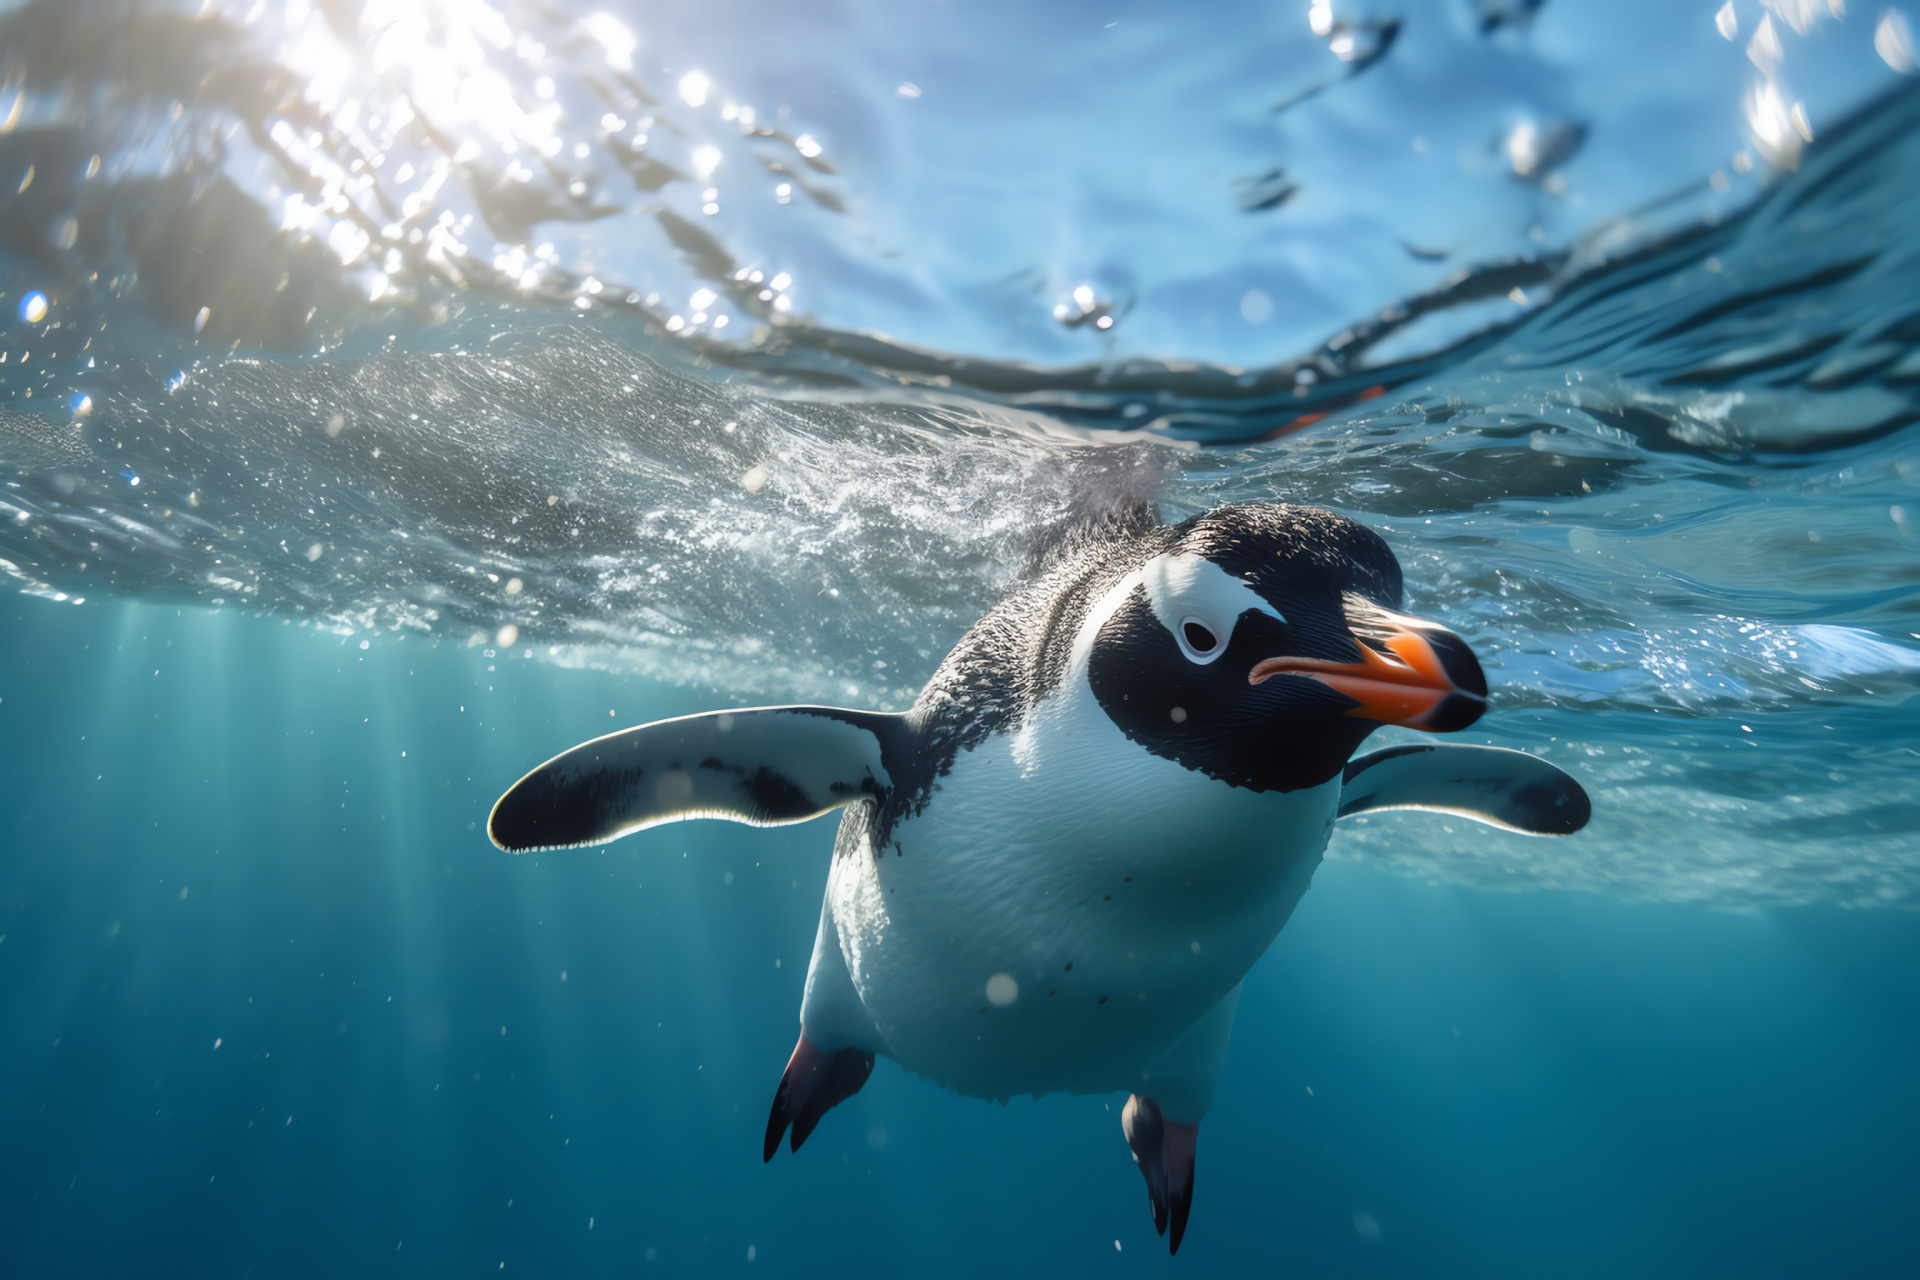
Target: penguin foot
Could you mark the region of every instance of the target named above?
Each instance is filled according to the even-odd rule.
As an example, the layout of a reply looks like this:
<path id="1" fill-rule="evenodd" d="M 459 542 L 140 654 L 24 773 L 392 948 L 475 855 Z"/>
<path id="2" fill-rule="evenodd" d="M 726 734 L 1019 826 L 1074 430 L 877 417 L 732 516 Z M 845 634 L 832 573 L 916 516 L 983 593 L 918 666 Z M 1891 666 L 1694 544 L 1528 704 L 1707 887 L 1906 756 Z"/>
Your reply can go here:
<path id="1" fill-rule="evenodd" d="M 875 1062 L 875 1054 L 851 1048 L 830 1052 L 815 1047 L 802 1033 L 786 1067 L 772 1103 L 763 1147 L 763 1161 L 771 1161 L 782 1137 L 791 1124 L 791 1150 L 798 1151 L 826 1111 L 859 1091 L 869 1078 Z"/>
<path id="2" fill-rule="evenodd" d="M 1169 1235 L 1170 1254 L 1176 1253 L 1183 1238 L 1191 1206 L 1198 1125 L 1166 1121 L 1155 1101 L 1143 1095 L 1131 1095 L 1122 1112 L 1123 1130 L 1136 1163 L 1145 1178 L 1157 1233 Z"/>

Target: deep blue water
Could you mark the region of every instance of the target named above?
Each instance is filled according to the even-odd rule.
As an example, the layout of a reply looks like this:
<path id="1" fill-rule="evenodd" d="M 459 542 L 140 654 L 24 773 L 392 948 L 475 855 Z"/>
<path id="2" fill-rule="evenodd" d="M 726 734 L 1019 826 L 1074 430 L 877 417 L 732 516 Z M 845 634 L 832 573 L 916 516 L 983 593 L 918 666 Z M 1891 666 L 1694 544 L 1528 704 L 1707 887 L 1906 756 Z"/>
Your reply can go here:
<path id="1" fill-rule="evenodd" d="M 1920 798 L 1920 97 L 1907 18 L 1822 3 L 1259 5 L 479 5 L 426 0 L 174 4 L 88 0 L 0 6 L 0 922 L 0 1274 L 955 1274 L 1903 1276 L 1920 1272 Z M 898 709 L 1049 537 L 1115 500 L 1145 496 L 1171 518 L 1238 499 L 1312 501 L 1378 528 L 1407 568 L 1409 604 L 1469 638 L 1493 680 L 1492 710 L 1465 737 L 1543 754 L 1586 782 L 1596 818 L 1571 840 L 1533 840 L 1422 813 L 1343 824 L 1302 908 L 1248 980 L 1177 1259 L 1154 1234 L 1111 1099 L 960 1100 L 888 1063 L 795 1154 L 759 1161 L 764 1112 L 790 1049 L 831 834 L 687 823 L 589 851 L 513 858 L 485 840 L 488 806 L 533 763 L 608 728 L 714 707 L 806 700 Z"/>

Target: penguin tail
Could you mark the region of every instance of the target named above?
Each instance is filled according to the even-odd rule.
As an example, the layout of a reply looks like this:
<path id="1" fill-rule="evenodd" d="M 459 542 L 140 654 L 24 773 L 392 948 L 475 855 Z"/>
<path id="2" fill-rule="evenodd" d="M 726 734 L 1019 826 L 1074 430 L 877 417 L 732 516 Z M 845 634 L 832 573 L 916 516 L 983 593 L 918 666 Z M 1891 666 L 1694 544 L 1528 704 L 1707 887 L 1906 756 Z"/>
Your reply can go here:
<path id="1" fill-rule="evenodd" d="M 875 1062 L 875 1053 L 856 1049 L 825 1051 L 817 1047 L 802 1033 L 784 1071 L 772 1103 L 763 1146 L 763 1162 L 770 1162 L 783 1136 L 791 1126 L 790 1148 L 796 1152 L 828 1110 L 861 1090 L 871 1073 Z"/>

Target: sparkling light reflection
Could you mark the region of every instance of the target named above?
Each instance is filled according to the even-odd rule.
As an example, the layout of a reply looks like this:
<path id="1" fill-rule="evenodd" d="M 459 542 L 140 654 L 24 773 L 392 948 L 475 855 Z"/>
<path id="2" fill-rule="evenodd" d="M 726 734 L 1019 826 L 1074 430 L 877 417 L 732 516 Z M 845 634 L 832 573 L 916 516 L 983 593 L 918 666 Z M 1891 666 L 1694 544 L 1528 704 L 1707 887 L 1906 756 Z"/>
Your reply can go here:
<path id="1" fill-rule="evenodd" d="M 448 291 L 471 289 L 548 305 L 643 310 L 654 327 L 670 319 L 642 297 L 684 297 L 696 282 L 719 282 L 735 268 L 725 252 L 704 262 L 654 223 L 690 222 L 718 246 L 812 243 L 762 239 L 760 219 L 789 217 L 773 206 L 795 206 L 818 227 L 820 210 L 846 212 L 818 123 L 806 130 L 785 105 L 737 101 L 751 76 L 723 91 L 688 52 L 638 29 L 645 11 L 574 13 L 499 0 L 373 0 L 344 17 L 303 0 L 278 5 L 212 0 L 207 11 L 245 27 L 265 66 L 288 70 L 297 86 L 254 130 L 234 131 L 216 107 L 189 104 L 172 141 L 183 148 L 196 129 L 224 128 L 235 158 L 226 168 L 295 238 L 311 238 L 345 268 L 350 295 L 375 309 L 401 308 L 430 319 L 458 310 Z M 1710 14 L 1743 81 L 1759 73 L 1742 99 L 1751 152 L 1773 168 L 1793 167 L 1829 97 L 1807 77 L 1796 41 L 1844 12 L 1825 0 L 1786 0 L 1743 11 L 1731 0 Z M 1578 126 L 1542 112 L 1458 143 L 1423 126 L 1413 150 L 1456 162 L 1465 176 L 1508 175 L 1575 205 L 1596 192 L 1565 188 L 1559 169 L 1579 146 Z M 1128 337 L 1164 343 L 1165 315 L 1153 316 L 1152 286 L 1094 255 L 1048 268 L 1126 282 L 1126 307 L 1079 298 L 1070 286 L 1035 308 L 1067 330 L 1107 332 L 1138 304 Z M 1388 53 L 1398 24 L 1313 0 L 1307 14 L 1312 39 L 1345 63 L 1314 91 L 1345 82 Z M 1236 202 L 1292 237 L 1325 212 L 1303 206 L 1328 194 L 1312 172 L 1289 167 Z M 726 309 L 727 338 L 770 334 L 795 304 L 778 290 L 723 284 L 699 335 L 712 341 Z M 199 318 L 207 344 L 254 340 L 235 307 L 194 299 L 179 315 Z M 1899 10 L 1882 10 L 1872 30 L 1879 59 L 1898 70 L 1911 65 L 1911 36 Z M 1233 318 L 1250 282 L 1223 272 L 1205 314 Z M 1527 216 L 1521 253 L 1560 245 L 1566 233 L 1550 216 Z M 1750 172 L 1745 156 L 1706 175 L 1714 193 L 1751 191 L 1726 176 Z M 609 236 L 592 225 L 617 213 L 640 216 L 636 235 Z M 890 73 L 871 88 L 892 98 L 913 99 L 921 87 Z M 1286 326 L 1310 309 L 1310 291 L 1289 287 Z M 1443 242 L 1470 266 L 1484 250 L 1453 236 Z M 54 219 L 52 242 L 80 234 L 77 221 Z M 1794 69 L 1808 80 L 1804 101 L 1787 81 Z M 832 310 L 837 299 L 828 287 L 815 304 Z M 531 242 L 544 235 L 555 247 L 537 254 Z"/>

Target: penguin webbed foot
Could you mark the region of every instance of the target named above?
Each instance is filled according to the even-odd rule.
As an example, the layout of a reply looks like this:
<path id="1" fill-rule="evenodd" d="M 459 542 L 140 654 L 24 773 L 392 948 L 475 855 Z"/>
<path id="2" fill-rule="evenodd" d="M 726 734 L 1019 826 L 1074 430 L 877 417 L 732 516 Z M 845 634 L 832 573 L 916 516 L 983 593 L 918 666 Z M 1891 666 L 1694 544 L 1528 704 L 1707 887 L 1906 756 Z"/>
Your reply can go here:
<path id="1" fill-rule="evenodd" d="M 786 1067 L 772 1103 L 763 1146 L 763 1162 L 770 1162 L 783 1136 L 791 1125 L 790 1149 L 796 1152 L 828 1110 L 861 1090 L 871 1073 L 875 1060 L 874 1053 L 850 1048 L 829 1052 L 818 1048 L 802 1033 Z"/>
<path id="2" fill-rule="evenodd" d="M 1170 1255 L 1177 1252 L 1183 1237 L 1191 1207 L 1198 1125 L 1166 1121 L 1156 1103 L 1145 1095 L 1133 1094 L 1122 1112 L 1122 1127 L 1136 1163 L 1145 1178 L 1157 1233 L 1169 1236 Z"/>

